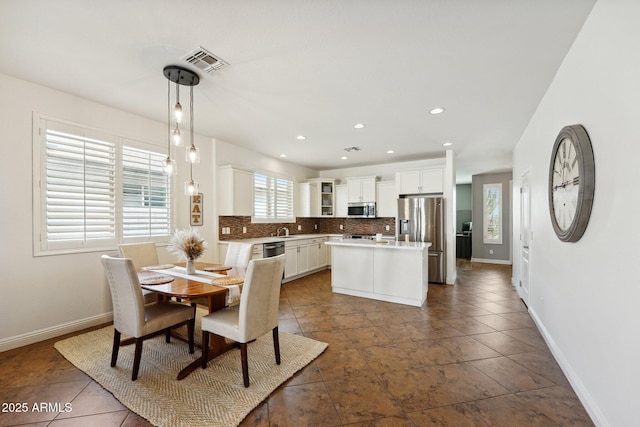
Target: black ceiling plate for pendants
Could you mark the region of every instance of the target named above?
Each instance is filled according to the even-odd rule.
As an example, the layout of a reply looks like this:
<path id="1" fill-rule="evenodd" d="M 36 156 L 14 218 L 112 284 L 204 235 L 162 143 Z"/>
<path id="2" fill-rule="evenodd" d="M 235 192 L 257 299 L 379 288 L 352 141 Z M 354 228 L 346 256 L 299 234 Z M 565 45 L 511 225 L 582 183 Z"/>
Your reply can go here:
<path id="1" fill-rule="evenodd" d="M 180 66 L 174 65 L 170 65 L 163 68 L 163 73 L 166 78 L 175 83 L 186 86 L 195 86 L 199 84 L 199 76 L 192 71 L 186 68 Z"/>

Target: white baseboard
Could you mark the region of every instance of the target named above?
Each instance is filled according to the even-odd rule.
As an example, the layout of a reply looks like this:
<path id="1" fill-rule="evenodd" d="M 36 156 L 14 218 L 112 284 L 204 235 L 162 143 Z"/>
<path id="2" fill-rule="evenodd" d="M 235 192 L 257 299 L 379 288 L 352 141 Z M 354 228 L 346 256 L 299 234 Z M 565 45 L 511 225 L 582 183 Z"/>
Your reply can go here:
<path id="1" fill-rule="evenodd" d="M 472 257 L 471 262 L 486 263 L 492 264 L 511 265 L 513 261 L 508 260 L 488 259 L 477 258 L 473 258 Z"/>
<path id="2" fill-rule="evenodd" d="M 540 319 L 535 311 L 529 307 L 529 313 L 537 326 L 554 357 L 573 388 L 576 394 L 588 413 L 595 425 L 599 427 L 610 427 L 610 423 L 606 419 L 604 415 L 586 387 L 584 385 L 560 350 Z"/>
<path id="3" fill-rule="evenodd" d="M 53 338 L 94 326 L 114 321 L 113 320 L 113 312 L 103 314 L 55 326 L 0 340 L 0 352 L 2 352 Z"/>
<path id="4" fill-rule="evenodd" d="M 318 268 L 306 271 L 303 273 L 299 274 L 286 278 L 285 277 L 282 281 L 283 284 L 300 278 L 321 271 L 329 269 L 331 269 L 331 265 L 327 265 Z"/>

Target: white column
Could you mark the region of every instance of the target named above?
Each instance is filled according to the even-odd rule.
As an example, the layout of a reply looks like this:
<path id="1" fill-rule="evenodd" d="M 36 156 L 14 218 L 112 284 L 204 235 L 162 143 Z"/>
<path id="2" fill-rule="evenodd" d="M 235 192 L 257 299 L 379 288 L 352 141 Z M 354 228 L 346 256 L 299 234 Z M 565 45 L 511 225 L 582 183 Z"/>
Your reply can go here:
<path id="1" fill-rule="evenodd" d="M 453 150 L 450 149 L 446 151 L 446 160 L 444 172 L 443 189 L 445 200 L 445 209 L 446 213 L 445 217 L 446 263 L 446 284 L 454 284 L 457 276 L 456 261 L 456 183 L 455 160 Z"/>

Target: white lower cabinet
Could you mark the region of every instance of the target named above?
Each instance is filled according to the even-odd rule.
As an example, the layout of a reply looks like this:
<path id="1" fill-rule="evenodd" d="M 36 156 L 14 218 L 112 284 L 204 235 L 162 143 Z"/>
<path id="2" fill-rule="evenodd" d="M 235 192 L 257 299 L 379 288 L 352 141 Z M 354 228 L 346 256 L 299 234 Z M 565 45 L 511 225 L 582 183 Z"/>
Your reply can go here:
<path id="1" fill-rule="evenodd" d="M 309 270 L 308 251 L 309 247 L 305 240 L 304 242 L 306 243 L 300 242 L 297 248 L 297 273 L 300 274 L 305 272 Z"/>
<path id="2" fill-rule="evenodd" d="M 361 296 L 360 293 L 368 294 L 373 293 L 373 277 L 374 267 L 373 248 L 347 247 L 333 247 L 332 272 L 332 287 L 335 293 L 337 289 L 347 289 L 356 293 L 355 296 Z M 339 253 L 339 257 L 335 255 Z"/>
<path id="3" fill-rule="evenodd" d="M 262 259 L 263 257 L 263 245 L 261 244 L 255 244 L 253 248 L 252 259 Z"/>
<path id="4" fill-rule="evenodd" d="M 328 240 L 328 236 L 310 239 L 297 239 L 285 240 L 285 261 L 284 278 L 288 279 L 297 277 L 314 272 L 326 267 L 330 264 L 330 247 L 324 244 Z M 224 263 L 225 258 L 228 247 L 228 242 L 218 243 L 219 261 L 220 265 Z M 263 245 L 261 244 L 254 244 L 252 259 L 258 259 L 263 257 Z"/>
<path id="5" fill-rule="evenodd" d="M 321 267 L 327 266 L 329 262 L 328 261 L 328 246 L 324 243 L 329 239 L 325 238 L 321 238 L 323 239 L 317 239 L 318 251 L 318 266 Z"/>
<path id="6" fill-rule="evenodd" d="M 297 275 L 297 248 L 298 248 L 297 244 L 286 242 L 285 245 L 285 256 L 286 254 L 284 277 L 287 278 Z"/>
<path id="7" fill-rule="evenodd" d="M 330 245 L 325 245 L 327 251 L 326 253 L 327 259 L 327 263 L 331 268 L 332 266 L 332 246 Z M 337 241 L 342 240 L 342 237 L 330 237 L 326 240 L 329 241 Z"/>
<path id="8" fill-rule="evenodd" d="M 324 237 L 322 238 L 294 240 L 285 242 L 285 252 L 286 256 L 284 277 L 287 279 L 320 269 L 326 267 L 328 263 L 328 248 L 324 243 L 328 239 Z"/>
<path id="9" fill-rule="evenodd" d="M 375 294 L 386 295 L 392 297 L 406 298 L 416 301 L 420 301 L 424 291 L 423 286 L 417 285 L 413 278 L 418 278 L 423 277 L 424 254 L 428 251 L 405 251 L 380 248 L 374 251 L 373 268 L 373 276 L 374 278 L 373 287 Z M 403 266 L 400 268 L 393 268 L 390 266 Z M 398 280 L 399 276 L 405 278 Z"/>
<path id="10" fill-rule="evenodd" d="M 332 244 L 332 292 L 421 307 L 427 298 L 428 286 L 428 247 L 422 248 L 404 248 L 400 246 L 385 247 L 380 245 L 336 242 Z"/>
<path id="11" fill-rule="evenodd" d="M 221 241 L 218 245 L 218 264 L 224 264 L 226 260 L 226 256 L 229 246 L 228 242 L 223 243 Z M 259 259 L 263 258 L 263 244 L 254 244 L 253 248 L 252 257 L 251 259 Z"/>
<path id="12" fill-rule="evenodd" d="M 312 270 L 318 268 L 319 264 L 318 263 L 319 252 L 318 243 L 314 240 L 309 241 L 307 246 L 308 250 L 307 257 L 308 255 L 308 270 Z"/>

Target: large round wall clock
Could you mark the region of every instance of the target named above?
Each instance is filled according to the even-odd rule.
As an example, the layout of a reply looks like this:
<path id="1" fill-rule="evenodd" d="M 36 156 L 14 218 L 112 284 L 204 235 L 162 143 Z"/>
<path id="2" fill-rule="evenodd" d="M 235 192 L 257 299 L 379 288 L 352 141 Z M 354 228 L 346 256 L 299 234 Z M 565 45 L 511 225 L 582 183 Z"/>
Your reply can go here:
<path id="1" fill-rule="evenodd" d="M 589 137 L 585 129 L 580 125 L 571 125 L 563 128 L 557 136 L 552 152 L 549 173 L 549 206 L 552 225 L 557 236 L 563 242 L 576 242 L 582 237 L 588 224 L 592 208 L 595 186 L 595 167 L 593 151 Z"/>

